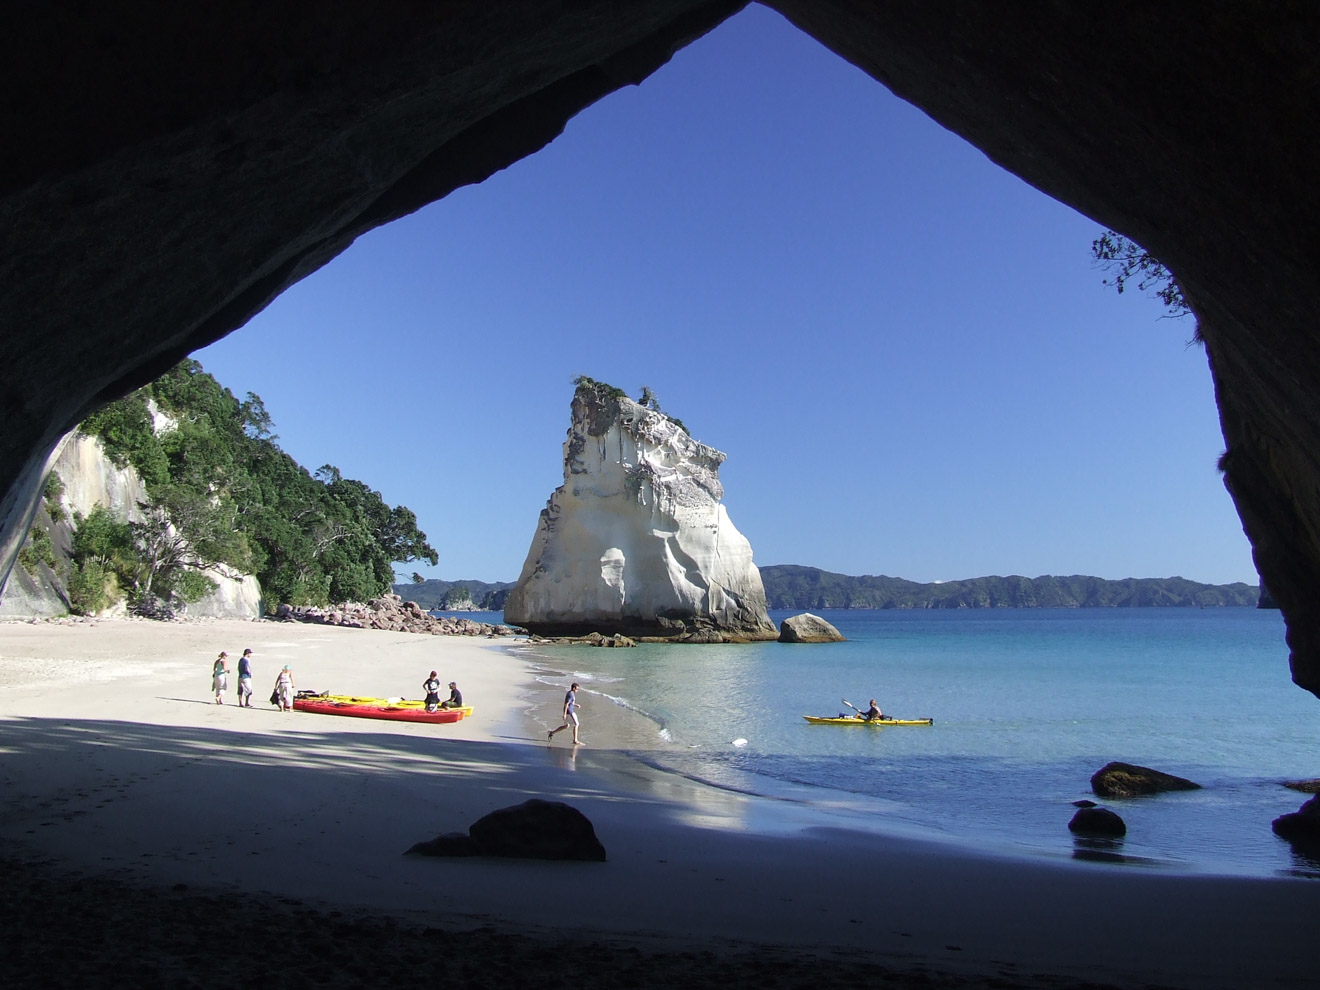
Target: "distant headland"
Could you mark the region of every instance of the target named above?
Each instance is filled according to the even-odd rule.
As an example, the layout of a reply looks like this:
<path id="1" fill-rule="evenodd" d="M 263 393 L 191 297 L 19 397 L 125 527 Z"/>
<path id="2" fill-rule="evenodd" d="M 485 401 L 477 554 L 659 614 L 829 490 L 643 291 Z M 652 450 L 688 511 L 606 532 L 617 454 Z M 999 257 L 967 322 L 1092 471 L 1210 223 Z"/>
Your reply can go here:
<path id="1" fill-rule="evenodd" d="M 938 609 L 1024 607 L 1199 607 L 1256 606 L 1262 597 L 1260 587 L 1243 582 L 1221 585 L 1197 583 L 1180 577 L 1110 580 L 1089 576 L 990 576 L 935 583 L 920 583 L 889 576 L 851 576 L 800 565 L 770 565 L 759 568 L 769 608 L 778 610 L 799 609 Z M 513 582 L 449 581 L 432 579 L 417 583 L 396 583 L 394 592 L 429 609 L 463 608 L 458 603 L 466 599 L 482 610 L 500 611 Z"/>

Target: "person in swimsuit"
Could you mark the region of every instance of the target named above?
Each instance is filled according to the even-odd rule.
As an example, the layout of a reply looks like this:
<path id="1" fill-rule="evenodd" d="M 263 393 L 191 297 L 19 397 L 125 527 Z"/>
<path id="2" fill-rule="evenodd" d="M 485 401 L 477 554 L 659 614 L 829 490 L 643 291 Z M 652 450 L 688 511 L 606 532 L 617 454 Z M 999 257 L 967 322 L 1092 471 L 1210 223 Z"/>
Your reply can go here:
<path id="1" fill-rule="evenodd" d="M 580 684 L 573 682 L 564 698 L 563 715 L 564 723 L 548 733 L 548 740 L 552 740 L 558 732 L 571 727 L 574 745 L 580 745 L 579 732 L 579 722 L 576 712 L 578 706 L 576 694 Z"/>

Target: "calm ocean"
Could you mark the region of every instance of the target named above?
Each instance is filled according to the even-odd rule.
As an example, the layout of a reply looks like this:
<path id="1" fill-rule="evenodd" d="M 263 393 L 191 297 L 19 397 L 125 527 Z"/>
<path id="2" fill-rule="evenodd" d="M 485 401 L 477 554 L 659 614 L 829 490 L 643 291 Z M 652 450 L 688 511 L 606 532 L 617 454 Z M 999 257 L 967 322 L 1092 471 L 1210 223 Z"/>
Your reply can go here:
<path id="1" fill-rule="evenodd" d="M 641 714 L 652 728 L 635 740 L 633 755 L 653 765 L 725 787 L 807 803 L 851 826 L 919 832 L 1014 855 L 1094 859 L 1199 872 L 1320 876 L 1320 864 L 1297 856 L 1269 829 L 1272 818 L 1299 807 L 1306 798 L 1279 782 L 1320 776 L 1320 700 L 1290 684 L 1281 615 L 1258 609 L 1115 608 L 880 611 L 826 611 L 848 642 L 828 645 L 644 646 L 629 650 L 529 649 L 556 707 L 565 680 L 582 681 L 585 742 L 608 704 Z M 1111 846 L 1079 846 L 1066 829 L 1074 800 L 1090 797 L 1090 775 L 1111 759 L 1141 764 L 1190 778 L 1205 789 L 1106 803 L 1126 819 L 1129 835 Z M 842 698 L 864 707 L 870 696 L 895 717 L 933 717 L 933 727 L 813 727 L 801 715 L 845 713 Z"/>

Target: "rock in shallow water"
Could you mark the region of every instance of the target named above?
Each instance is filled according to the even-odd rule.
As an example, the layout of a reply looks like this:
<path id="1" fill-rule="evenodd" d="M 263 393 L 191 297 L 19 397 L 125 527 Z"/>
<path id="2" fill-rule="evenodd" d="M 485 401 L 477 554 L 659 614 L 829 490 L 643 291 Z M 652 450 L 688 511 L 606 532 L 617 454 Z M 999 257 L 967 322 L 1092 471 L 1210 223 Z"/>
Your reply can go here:
<path id="1" fill-rule="evenodd" d="M 1101 807 L 1080 808 L 1067 825 L 1069 830 L 1075 834 L 1086 836 L 1111 837 L 1121 837 L 1126 835 L 1126 826 L 1121 816 L 1111 810 Z"/>
<path id="2" fill-rule="evenodd" d="M 845 637 L 830 623 L 822 618 L 811 613 L 804 613 L 786 618 L 781 624 L 778 641 L 782 643 L 820 643 L 845 641 Z"/>
<path id="3" fill-rule="evenodd" d="M 1120 762 L 1111 762 L 1095 773 L 1090 780 L 1092 792 L 1102 797 L 1122 798 L 1146 795 L 1167 791 L 1200 789 L 1200 785 L 1186 779 L 1149 768 Z"/>
<path id="4" fill-rule="evenodd" d="M 1320 850 L 1320 796 L 1309 799 L 1298 811 L 1279 816 L 1271 823 L 1274 833 L 1297 847 L 1310 851 Z"/>

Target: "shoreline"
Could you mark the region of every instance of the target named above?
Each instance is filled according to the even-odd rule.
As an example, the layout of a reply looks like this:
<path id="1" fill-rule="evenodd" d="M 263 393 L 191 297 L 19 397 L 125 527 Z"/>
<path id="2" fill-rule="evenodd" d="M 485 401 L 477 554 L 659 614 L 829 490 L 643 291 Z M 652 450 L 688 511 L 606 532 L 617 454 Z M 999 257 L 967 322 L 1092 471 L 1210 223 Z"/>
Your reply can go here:
<path id="1" fill-rule="evenodd" d="M 839 985 L 863 962 L 883 968 L 889 978 L 1033 980 L 1198 987 L 1298 985 L 1310 981 L 1310 919 L 1320 911 L 1320 888 L 1312 882 L 1173 875 L 1085 864 L 1028 862 L 915 838 L 849 830 L 816 809 L 771 807 L 773 800 L 704 786 L 610 749 L 584 713 L 583 747 L 537 740 L 530 729 L 563 695 L 542 697 L 536 670 L 511 643 L 221 620 L 173 629 L 139 622 L 55 626 L 0 624 L 0 774 L 10 798 L 0 831 L 11 859 L 100 878 L 105 897 L 215 897 L 227 905 L 292 899 L 329 917 L 337 911 L 445 928 L 447 937 L 565 939 L 580 947 L 606 942 L 603 952 L 657 952 L 649 970 L 682 981 L 695 951 L 737 957 L 748 982 L 766 944 L 793 956 L 846 959 Z M 432 666 L 463 689 L 475 718 L 418 731 L 402 724 L 215 706 L 205 693 L 210 661 L 219 647 L 236 656 L 246 644 L 256 649 L 258 700 L 281 655 L 291 656 L 299 686 L 353 693 L 397 693 L 372 684 L 418 682 Z M 404 848 L 532 796 L 568 801 L 591 819 L 610 857 L 606 864 L 403 858 Z M 63 911 L 93 883 L 49 881 L 48 902 Z M 575 973 L 577 986 L 615 986 L 613 970 Z"/>

